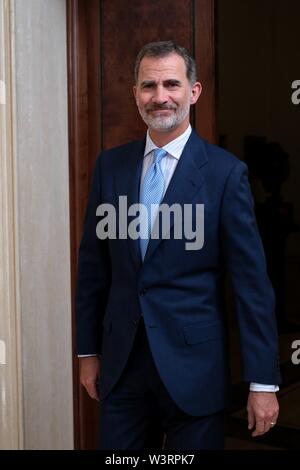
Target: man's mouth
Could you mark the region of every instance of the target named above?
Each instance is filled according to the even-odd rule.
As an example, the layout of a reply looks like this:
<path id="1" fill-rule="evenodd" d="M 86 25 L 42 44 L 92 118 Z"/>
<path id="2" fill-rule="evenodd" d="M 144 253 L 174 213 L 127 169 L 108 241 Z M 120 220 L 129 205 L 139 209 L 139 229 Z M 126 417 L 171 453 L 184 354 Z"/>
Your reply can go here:
<path id="1" fill-rule="evenodd" d="M 175 109 L 173 108 L 152 108 L 148 110 L 148 113 L 151 113 L 159 115 L 163 115 L 168 114 L 175 111 Z"/>
<path id="2" fill-rule="evenodd" d="M 163 110 L 153 110 L 150 112 L 155 113 L 161 114 L 168 113 L 169 113 L 173 110 L 167 109 Z"/>

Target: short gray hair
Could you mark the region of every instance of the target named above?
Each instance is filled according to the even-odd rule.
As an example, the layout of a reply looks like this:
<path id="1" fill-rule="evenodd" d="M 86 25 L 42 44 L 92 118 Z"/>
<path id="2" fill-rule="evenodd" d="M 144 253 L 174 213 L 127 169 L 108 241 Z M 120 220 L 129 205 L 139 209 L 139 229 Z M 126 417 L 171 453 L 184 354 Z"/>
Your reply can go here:
<path id="1" fill-rule="evenodd" d="M 197 81 L 196 65 L 194 59 L 191 57 L 186 49 L 178 45 L 172 41 L 160 41 L 158 42 L 152 42 L 145 45 L 140 51 L 137 56 L 135 63 L 134 71 L 135 81 L 137 84 L 139 70 L 141 61 L 145 57 L 164 57 L 174 53 L 180 56 L 184 59 L 186 67 L 186 74 L 189 81 L 192 86 Z"/>

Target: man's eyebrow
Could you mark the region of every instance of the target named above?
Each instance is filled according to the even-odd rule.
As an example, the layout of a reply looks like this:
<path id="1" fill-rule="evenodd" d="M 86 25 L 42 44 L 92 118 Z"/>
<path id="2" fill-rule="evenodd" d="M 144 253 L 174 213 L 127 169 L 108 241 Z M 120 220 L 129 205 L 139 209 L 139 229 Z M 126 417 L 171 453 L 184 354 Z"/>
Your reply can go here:
<path id="1" fill-rule="evenodd" d="M 169 85 L 167 84 L 174 85 L 181 85 L 181 81 L 176 79 L 167 79 L 169 80 L 166 80 L 162 83 Z"/>
<path id="2" fill-rule="evenodd" d="M 177 85 L 181 86 L 181 81 L 176 79 L 166 79 L 168 80 L 164 80 L 163 83 L 165 85 Z M 156 85 L 156 81 L 154 80 L 145 80 L 141 82 L 141 87 L 152 85 Z"/>
<path id="3" fill-rule="evenodd" d="M 157 83 L 153 80 L 146 80 L 141 82 L 141 86 L 154 85 Z"/>

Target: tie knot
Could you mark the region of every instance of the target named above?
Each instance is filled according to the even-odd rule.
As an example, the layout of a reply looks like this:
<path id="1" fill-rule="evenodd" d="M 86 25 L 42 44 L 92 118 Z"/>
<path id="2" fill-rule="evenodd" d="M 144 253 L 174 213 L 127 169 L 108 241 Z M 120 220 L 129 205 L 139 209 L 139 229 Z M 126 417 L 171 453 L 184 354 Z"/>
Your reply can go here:
<path id="1" fill-rule="evenodd" d="M 166 150 L 160 148 L 156 148 L 155 150 L 154 148 L 154 163 L 158 163 L 159 164 L 163 158 L 167 155 L 167 151 L 164 151 Z"/>

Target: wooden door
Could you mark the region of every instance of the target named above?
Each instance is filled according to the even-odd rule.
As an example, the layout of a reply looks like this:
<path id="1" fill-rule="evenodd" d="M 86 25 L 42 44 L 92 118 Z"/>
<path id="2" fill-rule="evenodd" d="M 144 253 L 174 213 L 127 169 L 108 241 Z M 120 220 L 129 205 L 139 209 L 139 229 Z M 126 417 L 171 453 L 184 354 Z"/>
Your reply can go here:
<path id="1" fill-rule="evenodd" d="M 192 124 L 203 137 L 212 142 L 216 141 L 215 110 L 215 51 L 214 25 L 215 17 L 214 0 L 165 0 L 161 1 L 141 0 L 67 0 L 67 12 L 69 108 L 69 155 L 70 177 L 70 210 L 72 273 L 72 286 L 73 300 L 76 274 L 77 258 L 85 209 L 94 162 L 101 149 L 113 147 L 137 138 L 141 138 L 145 132 L 145 127 L 138 114 L 132 94 L 134 59 L 140 48 L 149 41 L 172 40 L 187 48 L 196 60 L 199 78 L 203 86 L 203 93 L 199 102 L 192 112 Z M 75 428 L 75 449 L 94 449 L 96 440 L 98 413 L 98 405 L 89 398 L 78 381 L 78 364 L 74 350 L 74 406 Z M 73 307 L 73 335 L 75 331 L 74 312 Z"/>

